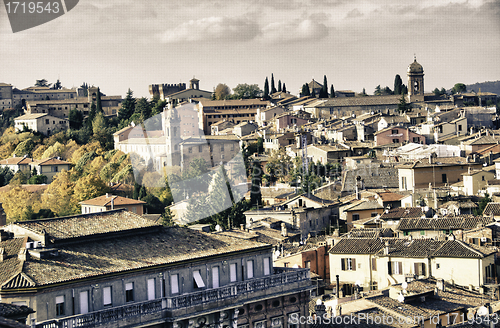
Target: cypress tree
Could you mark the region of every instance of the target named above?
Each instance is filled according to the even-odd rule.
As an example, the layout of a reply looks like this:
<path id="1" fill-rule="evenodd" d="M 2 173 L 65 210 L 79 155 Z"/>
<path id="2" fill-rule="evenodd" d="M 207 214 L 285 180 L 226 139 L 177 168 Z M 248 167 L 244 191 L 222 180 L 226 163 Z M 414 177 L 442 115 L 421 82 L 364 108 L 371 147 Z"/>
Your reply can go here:
<path id="1" fill-rule="evenodd" d="M 322 88 L 319 95 L 319 98 L 328 98 L 328 86 L 327 79 L 326 75 L 324 75 L 324 79 Z"/>
<path id="2" fill-rule="evenodd" d="M 265 100 L 269 98 L 269 84 L 268 79 L 266 76 L 264 87 L 263 95 L 263 99 Z"/>
<path id="3" fill-rule="evenodd" d="M 335 92 L 333 84 L 332 84 L 330 88 L 330 98 L 335 98 Z"/>
<path id="4" fill-rule="evenodd" d="M 273 94 L 277 92 L 276 87 L 275 89 L 274 77 L 272 73 L 271 82 L 271 94 Z"/>
<path id="5" fill-rule="evenodd" d="M 286 93 L 287 91 L 286 92 L 286 87 L 285 83 L 283 83 L 282 92 Z"/>
<path id="6" fill-rule="evenodd" d="M 100 89 L 98 86 L 97 90 L 96 101 L 96 113 L 103 112 L 101 101 L 101 96 Z"/>
<path id="7" fill-rule="evenodd" d="M 306 83 L 302 86 L 302 90 L 301 95 L 304 96 L 309 96 L 311 95 L 309 87 L 307 83 Z"/>
<path id="8" fill-rule="evenodd" d="M 118 116 L 120 120 L 128 120 L 135 110 L 136 99 L 133 97 L 133 93 L 129 88 L 126 97 L 122 103 L 122 105 L 119 111 Z"/>
<path id="9" fill-rule="evenodd" d="M 279 80 L 278 83 L 278 92 L 282 92 L 282 87 L 281 80 Z"/>
<path id="10" fill-rule="evenodd" d="M 401 94 L 402 92 L 402 80 L 399 74 L 398 73 L 395 77 L 394 86 L 394 94 L 397 95 Z"/>

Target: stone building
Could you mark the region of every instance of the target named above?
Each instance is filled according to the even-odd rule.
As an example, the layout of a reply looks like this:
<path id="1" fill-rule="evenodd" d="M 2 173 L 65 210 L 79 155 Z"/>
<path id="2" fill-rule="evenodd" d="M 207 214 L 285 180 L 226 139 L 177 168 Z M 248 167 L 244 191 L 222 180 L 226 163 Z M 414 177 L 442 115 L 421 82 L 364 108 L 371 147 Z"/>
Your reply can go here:
<path id="1" fill-rule="evenodd" d="M 22 303 L 37 311 L 28 317 L 33 327 L 70 327 L 83 324 L 95 327 L 187 327 L 193 324 L 205 326 L 254 327 L 287 327 L 291 315 L 306 315 L 309 292 L 312 288 L 309 269 L 273 268 L 271 245 L 215 234 L 209 234 L 179 227 L 167 228 L 125 210 L 115 210 L 106 212 L 32 221 L 17 222 L 2 229 L 0 245 L 0 295 L 4 303 Z"/>
<path id="2" fill-rule="evenodd" d="M 50 135 L 52 133 L 65 130 L 69 128 L 69 120 L 65 118 L 58 117 L 50 115 L 46 113 L 36 113 L 32 114 L 26 114 L 18 117 L 14 119 L 16 132 L 23 131 L 24 127 L 26 127 L 36 132 L 42 133 L 46 135 Z"/>

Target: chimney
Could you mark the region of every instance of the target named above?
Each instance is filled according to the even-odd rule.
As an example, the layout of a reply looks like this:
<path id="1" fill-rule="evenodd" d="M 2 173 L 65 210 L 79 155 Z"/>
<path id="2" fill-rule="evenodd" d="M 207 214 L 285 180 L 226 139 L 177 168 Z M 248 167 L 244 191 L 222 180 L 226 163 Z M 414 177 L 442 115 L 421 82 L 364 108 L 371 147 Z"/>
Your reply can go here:
<path id="1" fill-rule="evenodd" d="M 18 254 L 18 256 L 19 260 L 24 261 L 28 260 L 27 259 L 27 252 L 26 248 L 21 248 Z"/>
<path id="2" fill-rule="evenodd" d="M 109 198 L 109 193 L 106 193 L 106 198 Z"/>
<path id="3" fill-rule="evenodd" d="M 6 258 L 5 250 L 2 246 L 2 248 L 0 248 L 0 262 L 3 262 Z"/>
<path id="4" fill-rule="evenodd" d="M 389 255 L 389 242 L 387 241 L 385 242 L 384 255 Z"/>
<path id="5" fill-rule="evenodd" d="M 244 224 L 240 224 L 240 230 L 245 230 L 244 227 L 245 225 Z"/>
<path id="6" fill-rule="evenodd" d="M 111 210 L 115 209 L 114 208 L 114 198 L 112 195 L 111 200 Z"/>
<path id="7" fill-rule="evenodd" d="M 283 237 L 288 237 L 288 233 L 286 225 L 283 221 L 281 224 L 281 233 Z"/>
<path id="8" fill-rule="evenodd" d="M 439 291 L 445 291 L 445 286 L 444 279 L 440 278 L 438 278 L 436 282 L 436 287 L 437 287 Z"/>

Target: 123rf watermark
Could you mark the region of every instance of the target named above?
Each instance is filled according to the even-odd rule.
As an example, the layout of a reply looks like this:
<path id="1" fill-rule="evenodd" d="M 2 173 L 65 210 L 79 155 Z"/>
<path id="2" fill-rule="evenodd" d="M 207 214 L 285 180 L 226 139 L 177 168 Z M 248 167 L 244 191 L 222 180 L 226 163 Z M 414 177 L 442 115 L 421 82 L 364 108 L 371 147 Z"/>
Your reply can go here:
<path id="1" fill-rule="evenodd" d="M 449 313 L 440 315 L 436 315 L 428 317 L 420 316 L 402 316 L 396 317 L 385 314 L 378 314 L 362 313 L 339 316 L 329 316 L 326 313 L 322 316 L 301 316 L 297 313 L 290 315 L 289 323 L 298 325 L 315 324 L 338 325 L 355 325 L 364 324 L 377 326 L 380 325 L 420 325 L 426 322 L 436 325 L 438 324 L 447 325 L 462 323 L 477 324 L 479 325 L 492 323 L 496 325 L 499 321 L 498 315 L 494 314 L 489 316 L 478 316 L 455 313 Z"/>
<path id="2" fill-rule="evenodd" d="M 3 0 L 13 33 L 19 32 L 31 28 L 48 22 L 65 14 L 72 9 L 78 4 L 79 0 L 45 0 L 39 1 L 33 0 L 29 1 L 9 0 Z"/>

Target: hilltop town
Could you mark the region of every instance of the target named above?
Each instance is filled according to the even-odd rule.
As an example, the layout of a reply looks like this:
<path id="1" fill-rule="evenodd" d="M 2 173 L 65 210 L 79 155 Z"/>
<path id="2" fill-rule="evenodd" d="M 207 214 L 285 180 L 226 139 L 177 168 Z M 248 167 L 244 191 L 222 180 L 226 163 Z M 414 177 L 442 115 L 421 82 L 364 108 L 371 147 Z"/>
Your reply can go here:
<path id="1" fill-rule="evenodd" d="M 57 327 L 331 327 L 341 325 L 408 327 L 432 327 L 470 324 L 490 327 L 500 313 L 500 99 L 496 93 L 468 89 L 461 83 L 428 92 L 424 90 L 424 67 L 414 58 L 403 77 L 396 75 L 393 88 L 377 86 L 373 95 L 334 88 L 324 75 L 323 81 L 310 80 L 294 93 L 280 80 L 266 77 L 262 90 L 258 85 L 240 84 L 232 90 L 222 82 L 211 91 L 201 89 L 202 82 L 194 77 L 186 83 L 150 84 L 148 98 L 135 98 L 129 89 L 126 97 L 105 95 L 100 87 L 83 84 L 80 88 L 65 89 L 58 80 L 53 86 L 45 80 L 37 80 L 35 86 L 22 89 L 0 82 L 0 301 L 0 323 L 36 328 Z"/>

